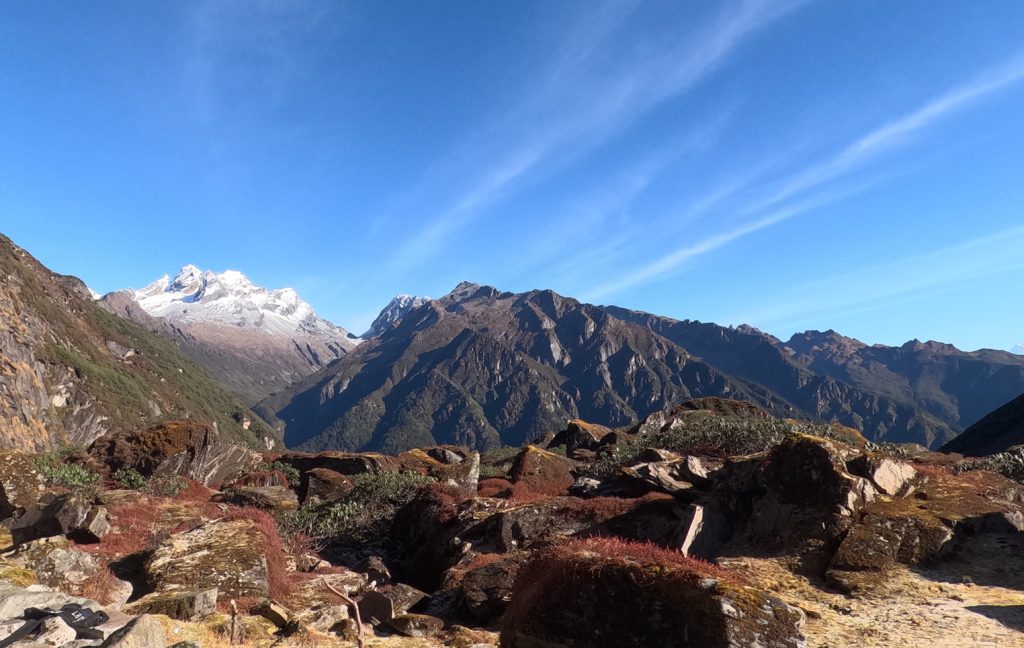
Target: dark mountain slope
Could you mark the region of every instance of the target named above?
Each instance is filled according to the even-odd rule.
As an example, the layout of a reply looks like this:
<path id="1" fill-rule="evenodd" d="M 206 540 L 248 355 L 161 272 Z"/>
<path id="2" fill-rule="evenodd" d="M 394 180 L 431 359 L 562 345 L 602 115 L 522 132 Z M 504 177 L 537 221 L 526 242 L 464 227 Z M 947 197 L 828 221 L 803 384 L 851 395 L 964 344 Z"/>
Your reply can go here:
<path id="1" fill-rule="evenodd" d="M 749 400 L 781 414 L 792 408 L 756 386 L 735 379 L 692 357 L 684 348 L 639 326 L 616 318 L 601 309 L 542 290 L 517 295 L 471 284 L 462 284 L 447 296 L 410 311 L 395 328 L 383 332 L 315 376 L 261 404 L 258 410 L 278 416 L 287 425 L 286 443 L 308 449 L 328 448 L 396 450 L 427 443 L 466 443 L 480 448 L 499 443 L 519 444 L 535 436 L 561 428 L 567 418 L 584 418 L 619 426 L 694 396 L 725 396 Z"/>
<path id="2" fill-rule="evenodd" d="M 986 416 L 941 448 L 942 452 L 955 452 L 972 456 L 981 456 L 1002 452 L 1013 446 L 1024 444 L 1024 395 L 1021 395 Z"/>
<path id="3" fill-rule="evenodd" d="M 926 417 L 941 422 L 954 433 L 960 432 L 1006 402 L 1024 392 L 1024 358 L 1003 351 L 987 350 L 964 352 L 948 344 L 912 341 L 899 347 L 869 346 L 831 331 L 823 333 L 811 331 L 793 336 L 784 347 L 796 363 L 817 374 L 827 376 L 867 392 L 915 407 Z M 951 438 L 938 435 L 933 438 L 940 443 Z"/>
<path id="4" fill-rule="evenodd" d="M 608 312 L 621 319 L 641 324 L 657 334 L 678 344 L 718 369 L 739 378 L 760 385 L 795 406 L 794 416 L 830 421 L 836 420 L 861 430 L 870 438 L 877 441 L 922 443 L 929 446 L 952 439 L 959 430 L 958 417 L 938 415 L 927 410 L 914 400 L 911 390 L 889 388 L 904 379 L 900 376 L 879 375 L 876 380 L 848 381 L 840 371 L 824 372 L 806 362 L 778 339 L 751 327 L 725 327 L 715 324 L 686 320 L 682 321 L 615 307 L 604 307 Z M 850 344 L 865 347 L 862 343 L 846 338 Z"/>
<path id="5" fill-rule="evenodd" d="M 53 273 L 5 237 L 0 236 L 0 447 L 43 450 L 65 443 L 87 444 L 104 433 L 133 429 L 163 417 L 195 418 L 216 423 L 223 438 L 260 447 L 273 442 L 271 430 L 168 341 L 97 306 L 81 280 Z M 248 416 L 252 424 L 247 430 L 241 421 Z"/>

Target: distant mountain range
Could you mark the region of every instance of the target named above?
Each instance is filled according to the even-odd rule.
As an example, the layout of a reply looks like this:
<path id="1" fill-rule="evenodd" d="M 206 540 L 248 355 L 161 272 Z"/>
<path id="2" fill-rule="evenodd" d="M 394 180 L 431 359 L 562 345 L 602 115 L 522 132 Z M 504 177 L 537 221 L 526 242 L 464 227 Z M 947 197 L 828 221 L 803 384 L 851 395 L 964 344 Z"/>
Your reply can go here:
<path id="1" fill-rule="evenodd" d="M 516 294 L 465 282 L 444 297 L 411 308 L 343 358 L 257 405 L 258 412 L 285 425 L 286 443 L 306 449 L 380 449 L 391 451 L 432 443 L 460 443 L 477 447 L 519 443 L 563 427 L 565 419 L 578 417 L 612 426 L 624 425 L 693 396 L 722 396 L 751 401 L 780 416 L 837 421 L 858 428 L 875 441 L 914 442 L 937 448 L 983 416 L 1024 391 L 1024 358 L 1002 351 L 963 352 L 947 344 L 913 341 L 899 347 L 870 346 L 832 331 L 801 333 L 784 342 L 750 327 L 730 328 L 708 323 L 682 321 L 615 307 L 584 304 L 546 290 Z"/>
<path id="2" fill-rule="evenodd" d="M 609 426 L 622 426 L 696 396 L 728 397 L 753 403 L 778 416 L 844 423 L 877 442 L 911 442 L 939 448 L 996 409 L 1024 394 L 1024 355 L 992 350 L 964 352 L 944 343 L 912 341 L 898 347 L 865 344 L 832 331 L 799 333 L 784 341 L 748 326 L 729 327 L 580 302 L 545 289 L 515 294 L 465 281 L 440 299 L 402 295 L 389 302 L 362 339 L 319 317 L 292 289 L 264 290 L 239 272 L 214 273 L 189 266 L 142 289 L 114 292 L 96 300 L 79 280 L 52 274 L 4 238 L 6 277 L 0 296 L 6 329 L 0 328 L 0 356 L 18 370 L 0 375 L 0 412 L 4 420 L 19 422 L 10 438 L 38 437 L 33 443 L 81 442 L 109 429 L 178 413 L 210 418 L 235 431 L 248 405 L 277 428 L 289 446 L 305 449 L 398 450 L 438 443 L 455 443 L 480 448 L 519 444 L 562 428 L 567 419 L 580 418 Z M 245 428 L 237 428 L 240 438 L 254 438 Z"/>
<path id="3" fill-rule="evenodd" d="M 360 340 L 343 329 L 323 319 L 291 289 L 269 290 L 256 286 L 242 273 L 235 271 L 215 273 L 186 264 L 173 279 L 166 275 L 140 290 L 124 290 L 104 296 L 100 303 L 112 311 L 162 334 L 179 344 L 183 351 L 209 371 L 221 384 L 251 404 L 281 390 L 341 357 L 356 347 Z"/>
<path id="4" fill-rule="evenodd" d="M 25 251 L 0 234 L 0 449 L 11 448 L 42 452 L 65 444 L 86 445 L 105 433 L 132 430 L 166 417 L 195 418 L 214 423 L 223 439 L 266 449 L 280 444 L 274 431 L 164 337 L 109 313 L 98 304 L 80 279 L 51 272 Z"/>

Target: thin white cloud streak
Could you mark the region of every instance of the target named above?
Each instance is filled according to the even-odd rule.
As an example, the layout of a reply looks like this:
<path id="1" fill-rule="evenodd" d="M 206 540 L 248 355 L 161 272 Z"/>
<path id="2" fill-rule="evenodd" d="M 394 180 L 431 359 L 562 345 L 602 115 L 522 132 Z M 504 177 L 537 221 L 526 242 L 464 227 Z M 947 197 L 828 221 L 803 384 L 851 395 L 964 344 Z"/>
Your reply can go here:
<path id="1" fill-rule="evenodd" d="M 953 89 L 924 105 L 912 113 L 889 123 L 859 138 L 844 149 L 836 156 L 789 179 L 772 195 L 760 204 L 760 208 L 769 207 L 799 193 L 855 171 L 876 157 L 904 143 L 920 131 L 988 96 L 1024 78 L 1024 51 L 997 68 L 988 70 L 970 81 Z"/>
<path id="2" fill-rule="evenodd" d="M 588 292 L 584 299 L 597 300 L 606 296 L 651 280 L 677 269 L 688 261 L 716 250 L 738 239 L 839 199 L 840 195 L 830 194 L 774 211 L 764 217 L 689 244 L 616 280 L 601 285 Z"/>
<path id="3" fill-rule="evenodd" d="M 997 68 L 990 70 L 931 101 L 909 115 L 889 123 L 859 138 L 825 162 L 798 173 L 785 181 L 768 198 L 754 201 L 741 211 L 748 214 L 762 213 L 783 201 L 860 170 L 872 159 L 895 148 L 938 121 L 1024 78 L 1024 51 Z M 595 299 L 656 279 L 675 270 L 685 262 L 718 249 L 738 239 L 850 194 L 846 191 L 829 197 L 778 209 L 763 217 L 680 248 L 616 280 L 600 286 L 590 293 Z"/>
<path id="4" fill-rule="evenodd" d="M 505 196 L 517 182 L 547 163 L 583 154 L 596 147 L 663 102 L 684 93 L 722 66 L 747 36 L 802 5 L 803 1 L 744 0 L 736 12 L 721 15 L 711 28 L 691 39 L 675 35 L 664 48 L 641 57 L 634 48 L 620 53 L 627 59 L 625 64 L 607 60 L 605 45 L 628 10 L 589 27 L 589 33 L 571 38 L 574 49 L 561 56 L 539 96 L 525 102 L 524 107 L 496 121 L 499 133 L 479 133 L 459 166 L 464 168 L 484 156 L 498 160 L 404 244 L 394 257 L 402 270 L 440 252 L 440 245 L 454 233 L 474 220 L 482 209 Z M 505 148 L 495 153 L 485 149 L 496 138 Z"/>
<path id="5" fill-rule="evenodd" d="M 885 306 L 908 296 L 935 289 L 945 292 L 984 278 L 1024 269 L 1024 227 L 1015 227 L 996 232 L 953 246 L 807 283 L 774 299 L 770 306 L 732 316 L 725 321 L 749 323 L 761 327 L 779 326 L 826 313 L 866 311 Z"/>
<path id="6" fill-rule="evenodd" d="M 504 276 L 515 277 L 535 271 L 537 267 L 544 267 L 548 285 L 565 287 L 582 267 L 589 267 L 593 259 L 593 251 L 600 248 L 609 253 L 611 249 L 623 250 L 637 234 L 630 231 L 631 210 L 634 202 L 673 165 L 707 150 L 716 142 L 732 115 L 732 111 L 723 111 L 709 123 L 665 145 L 658 151 L 633 164 L 623 172 L 615 174 L 582 200 L 576 200 L 565 208 L 550 208 L 550 225 L 538 230 L 513 262 L 505 267 Z M 607 231 L 601 229 L 613 221 L 615 230 L 614 245 L 609 246 Z M 566 254 L 574 250 L 586 250 L 575 254 Z"/>

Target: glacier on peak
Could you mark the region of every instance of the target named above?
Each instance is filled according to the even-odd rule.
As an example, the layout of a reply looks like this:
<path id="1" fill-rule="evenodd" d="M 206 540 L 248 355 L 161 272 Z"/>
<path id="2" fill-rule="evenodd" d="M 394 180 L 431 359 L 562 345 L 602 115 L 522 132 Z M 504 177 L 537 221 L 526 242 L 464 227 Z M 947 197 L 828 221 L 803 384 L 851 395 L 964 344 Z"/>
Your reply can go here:
<path id="1" fill-rule="evenodd" d="M 300 333 L 332 338 L 350 348 L 360 342 L 345 330 L 319 317 L 310 305 L 301 299 L 292 288 L 270 290 L 256 285 L 243 273 L 232 269 L 217 274 L 190 264 L 185 266 L 172 278 L 166 274 L 133 294 L 142 309 L 152 316 L 165 318 L 178 324 L 211 324 L 251 329 L 273 335 L 292 335 Z"/>

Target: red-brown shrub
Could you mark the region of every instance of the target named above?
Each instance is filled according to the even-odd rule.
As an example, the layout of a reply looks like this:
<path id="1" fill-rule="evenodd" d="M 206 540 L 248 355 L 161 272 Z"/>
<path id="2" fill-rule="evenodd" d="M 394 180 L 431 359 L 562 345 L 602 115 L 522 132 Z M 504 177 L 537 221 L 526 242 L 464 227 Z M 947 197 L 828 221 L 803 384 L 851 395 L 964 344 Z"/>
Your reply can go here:
<path id="1" fill-rule="evenodd" d="M 109 506 L 108 511 L 110 516 L 112 529 L 99 543 L 83 545 L 80 548 L 91 553 L 112 557 L 126 556 L 146 549 L 155 536 L 160 520 L 160 513 L 154 506 L 141 503 Z"/>
<path id="2" fill-rule="evenodd" d="M 111 596 L 118 584 L 118 580 L 110 570 L 105 561 L 96 573 L 90 576 L 83 582 L 79 588 L 79 594 L 84 597 L 94 600 L 102 604 L 109 604 L 114 602 Z"/>
<path id="3" fill-rule="evenodd" d="M 601 632 L 602 645 L 650 645 L 651 639 L 660 639 L 659 645 L 722 645 L 720 630 L 709 613 L 717 607 L 707 590 L 718 586 L 698 583 L 707 577 L 728 584 L 738 584 L 736 577 L 721 568 L 648 543 L 631 542 L 616 538 L 571 539 L 537 552 L 519 572 L 514 585 L 512 599 L 503 616 L 502 644 L 511 643 L 519 632 L 548 637 L 569 645 L 590 645 L 595 632 Z M 635 616 L 657 610 L 650 626 L 636 625 L 650 620 Z M 707 627 L 694 627 L 694 622 L 706 619 Z"/>
<path id="4" fill-rule="evenodd" d="M 185 488 L 174 498 L 179 501 L 202 502 L 208 502 L 215 491 L 194 480 L 187 479 Z"/>
<path id="5" fill-rule="evenodd" d="M 627 562 L 642 567 L 664 568 L 678 572 L 679 577 L 691 579 L 703 578 L 707 577 L 739 584 L 740 580 L 735 573 L 706 561 L 686 555 L 679 551 L 667 549 L 648 542 L 637 542 L 615 537 L 591 537 L 593 538 L 573 539 L 552 546 L 547 552 L 550 559 L 574 562 L 599 562 L 609 560 Z"/>
<path id="6" fill-rule="evenodd" d="M 478 496 L 483 497 L 507 498 L 512 495 L 513 489 L 513 484 L 507 480 L 502 478 L 488 478 L 479 480 L 478 487 Z"/>

